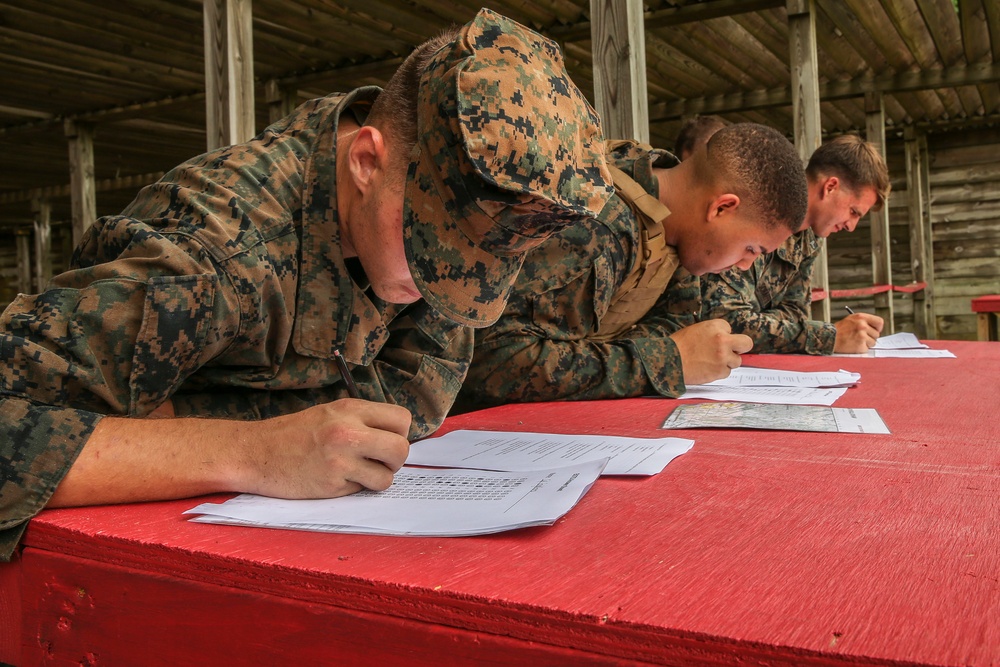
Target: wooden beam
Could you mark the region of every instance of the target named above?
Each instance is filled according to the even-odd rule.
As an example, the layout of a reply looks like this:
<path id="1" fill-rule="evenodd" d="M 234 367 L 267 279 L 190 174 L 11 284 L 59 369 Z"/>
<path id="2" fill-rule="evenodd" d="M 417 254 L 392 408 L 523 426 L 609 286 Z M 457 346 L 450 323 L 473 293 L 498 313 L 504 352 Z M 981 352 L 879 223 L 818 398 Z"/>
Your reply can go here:
<path id="1" fill-rule="evenodd" d="M 819 86 L 820 97 L 824 100 L 835 100 L 862 96 L 869 92 L 896 93 L 948 87 L 975 86 L 1000 82 L 1000 63 L 983 63 L 973 65 L 960 65 L 949 68 L 900 73 L 875 77 L 867 75 L 844 81 L 830 81 Z M 792 88 L 778 88 L 742 92 L 655 104 L 650 107 L 650 117 L 653 122 L 676 119 L 691 114 L 723 113 L 790 105 L 794 101 Z"/>
<path id="2" fill-rule="evenodd" d="M 794 135 L 794 142 L 804 165 L 821 143 L 821 127 L 818 62 L 815 27 L 815 0 L 787 0 Z M 819 255 L 813 266 L 812 285 L 830 293 L 828 270 L 826 242 L 821 239 Z M 831 309 L 830 298 L 813 303 L 813 316 L 826 322 L 831 322 Z"/>
<path id="3" fill-rule="evenodd" d="M 604 136 L 609 139 L 636 139 L 643 142 L 649 142 L 648 105 L 645 59 L 645 45 L 642 10 L 642 0 L 591 0 L 593 63 L 595 105 L 602 122 Z"/>
<path id="4" fill-rule="evenodd" d="M 68 140 L 72 230 L 72 237 L 74 246 L 81 242 L 85 230 L 96 220 L 96 198 L 93 139 L 93 126 L 66 120 L 64 131 Z"/>
<path id="5" fill-rule="evenodd" d="M 297 99 L 297 93 L 293 90 L 281 85 L 279 81 L 275 79 L 271 79 L 266 82 L 265 87 L 265 98 L 268 106 L 269 124 L 273 123 L 288 115 L 295 108 Z"/>
<path id="6" fill-rule="evenodd" d="M 874 285 L 892 285 L 891 248 L 888 202 L 880 210 L 869 214 L 871 229 L 872 272 Z M 881 93 L 873 92 L 865 95 L 866 128 L 866 140 L 875 146 L 885 160 L 886 155 L 885 120 L 884 101 Z M 889 334 L 895 333 L 893 291 L 889 291 L 874 295 L 875 312 L 885 321 L 884 333 Z"/>
<path id="7" fill-rule="evenodd" d="M 785 0 L 707 0 L 681 7 L 673 7 L 646 12 L 643 16 L 645 28 L 647 30 L 751 12 L 781 7 L 785 6 Z M 570 42 L 588 39 L 592 34 L 592 24 L 595 14 L 592 10 L 591 15 L 592 21 L 585 21 L 563 26 L 553 26 L 542 30 L 545 34 L 562 42 Z"/>
<path id="8" fill-rule="evenodd" d="M 951 41 L 959 51 L 964 51 L 965 62 L 974 63 L 990 62 L 992 54 L 990 24 L 987 9 L 982 0 L 957 0 L 959 25 L 958 36 Z M 1000 100 L 995 87 L 981 84 L 976 90 L 985 111 L 996 109 Z M 992 13 L 997 13 L 996 0 L 989 0 L 986 4 L 992 6 Z M 943 11 L 954 12 L 954 7 L 945 5 Z M 928 26 L 933 26 L 936 22 L 928 20 Z M 993 38 L 1000 39 L 1000 34 Z"/>
<path id="9" fill-rule="evenodd" d="M 4 193 L 0 193 L 0 205 L 24 202 L 36 199 L 47 199 L 72 196 L 72 185 L 71 185 L 51 186 Z M 152 172 L 154 173 L 127 176 L 110 179 L 104 179 L 95 182 L 94 192 L 118 191 L 123 190 L 134 190 L 153 182 L 162 177 L 164 172 Z"/>
<path id="10" fill-rule="evenodd" d="M 918 136 L 918 148 L 920 156 L 921 174 L 922 200 L 927 203 L 923 208 L 922 224 L 924 231 L 925 244 L 924 249 L 924 272 L 922 281 L 926 283 L 925 289 L 917 293 L 922 301 L 922 307 L 925 313 L 924 318 L 927 323 L 927 337 L 933 339 L 938 338 L 938 333 L 935 290 L 935 269 L 933 240 L 934 240 L 932 212 L 932 203 L 930 187 L 930 157 L 927 134 L 922 132 Z"/>
<path id="11" fill-rule="evenodd" d="M 28 294 L 33 293 L 32 286 L 31 245 L 31 231 L 29 228 L 21 227 L 16 230 L 17 262 L 17 288 L 18 292 Z"/>
<path id="12" fill-rule="evenodd" d="M 45 287 L 52 276 L 51 245 L 51 202 L 46 199 L 37 199 L 32 202 L 34 242 L 34 291 L 39 294 Z"/>
<path id="13" fill-rule="evenodd" d="M 932 285 L 933 279 L 932 240 L 928 223 L 929 219 L 926 179 L 927 169 L 924 164 L 926 155 L 920 143 L 926 144 L 926 136 L 908 127 L 904 133 L 906 164 L 906 173 L 912 280 L 916 282 L 926 282 L 928 286 L 922 293 L 914 293 L 914 326 L 916 335 L 920 338 L 936 337 L 936 324 L 933 319 L 933 310 Z"/>
<path id="14" fill-rule="evenodd" d="M 252 22 L 252 0 L 204 0 L 204 22 L 207 150 L 248 141 L 255 133 Z"/>

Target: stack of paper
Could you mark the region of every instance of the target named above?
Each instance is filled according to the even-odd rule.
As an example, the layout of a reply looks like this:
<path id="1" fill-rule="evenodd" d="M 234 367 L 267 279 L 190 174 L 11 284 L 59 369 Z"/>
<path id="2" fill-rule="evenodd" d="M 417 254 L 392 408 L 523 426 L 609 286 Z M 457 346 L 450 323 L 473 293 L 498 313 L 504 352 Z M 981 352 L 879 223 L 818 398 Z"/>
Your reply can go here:
<path id="1" fill-rule="evenodd" d="M 865 353 L 857 354 L 835 354 L 834 356 L 854 357 L 899 358 L 955 358 L 954 354 L 947 350 L 935 350 L 920 342 L 913 333 L 902 332 L 895 334 L 884 336 L 877 339 L 876 344 Z"/>
<path id="2" fill-rule="evenodd" d="M 702 385 L 690 385 L 680 399 L 704 399 L 720 401 L 737 401 L 782 404 L 805 404 L 830 406 L 846 392 L 847 388 L 860 381 L 860 374 L 842 370 L 835 372 L 801 372 L 745 367 L 740 367 L 732 371 L 729 377 Z"/>
<path id="3" fill-rule="evenodd" d="M 406 466 L 397 472 L 390 488 L 382 492 L 364 491 L 340 498 L 316 500 L 285 500 L 245 494 L 220 504 L 206 502 L 184 513 L 201 515 L 191 521 L 327 532 L 433 536 L 460 536 L 486 534 L 523 527 L 552 524 L 572 508 L 602 473 L 618 475 L 649 475 L 658 473 L 675 457 L 690 450 L 694 440 L 679 438 L 655 439 L 480 431 L 457 431 L 413 444 Z M 411 468 L 413 464 L 447 467 L 443 469 Z"/>
<path id="4" fill-rule="evenodd" d="M 313 500 L 285 500 L 245 494 L 220 504 L 206 503 L 188 510 L 185 514 L 201 514 L 191 521 L 325 532 L 417 536 L 463 536 L 485 534 L 525 527 L 551 524 L 570 510 L 588 490 L 601 473 L 607 459 L 558 469 L 522 473 L 404 468 L 397 472 L 391 487 L 383 492 L 364 491 L 340 498 Z"/>
<path id="5" fill-rule="evenodd" d="M 674 458 L 688 451 L 693 445 L 693 440 L 678 438 L 660 438 L 656 439 L 587 435 L 573 435 L 509 432 L 457 430 L 442 436 L 426 439 L 412 444 L 406 464 L 413 465 L 516 471 L 536 470 L 610 458 L 603 475 L 651 475 L 659 473 Z"/>

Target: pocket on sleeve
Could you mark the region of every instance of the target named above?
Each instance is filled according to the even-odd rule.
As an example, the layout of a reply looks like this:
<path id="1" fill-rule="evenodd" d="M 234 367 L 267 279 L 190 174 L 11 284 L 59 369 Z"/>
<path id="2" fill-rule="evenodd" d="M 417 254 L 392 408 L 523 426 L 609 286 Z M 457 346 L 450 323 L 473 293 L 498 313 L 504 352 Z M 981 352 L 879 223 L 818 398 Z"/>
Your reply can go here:
<path id="1" fill-rule="evenodd" d="M 151 278 L 148 283 L 141 325 L 134 350 L 130 382 L 131 400 L 130 416 L 142 416 L 147 414 L 171 395 L 205 362 L 207 334 L 213 325 L 213 307 L 218 278 L 213 275 L 190 275 L 186 276 L 159 276 Z"/>

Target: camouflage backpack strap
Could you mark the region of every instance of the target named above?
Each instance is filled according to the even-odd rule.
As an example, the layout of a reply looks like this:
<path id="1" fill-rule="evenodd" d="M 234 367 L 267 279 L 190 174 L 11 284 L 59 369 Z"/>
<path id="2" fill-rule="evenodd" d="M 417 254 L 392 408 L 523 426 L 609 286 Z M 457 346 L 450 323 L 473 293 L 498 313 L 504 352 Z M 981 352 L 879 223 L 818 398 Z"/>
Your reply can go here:
<path id="1" fill-rule="evenodd" d="M 670 214 L 670 210 L 625 173 L 609 162 L 616 192 L 627 204 L 641 223 L 640 238 L 640 250 L 631 271 L 614 295 L 606 313 L 601 319 L 596 338 L 606 340 L 615 338 L 628 331 L 649 312 L 666 287 L 679 264 L 679 259 L 673 247 L 667 245 L 664 238 L 663 222 Z"/>

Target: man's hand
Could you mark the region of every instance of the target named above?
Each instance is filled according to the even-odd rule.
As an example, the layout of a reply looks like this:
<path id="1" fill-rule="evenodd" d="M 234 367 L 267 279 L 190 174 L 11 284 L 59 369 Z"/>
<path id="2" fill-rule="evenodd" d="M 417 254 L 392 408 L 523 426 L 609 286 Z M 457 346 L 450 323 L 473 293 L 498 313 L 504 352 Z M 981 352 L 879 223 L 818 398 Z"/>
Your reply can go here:
<path id="1" fill-rule="evenodd" d="M 403 407 L 354 399 L 343 399 L 291 414 L 260 421 L 184 418 L 169 418 L 172 409 L 161 406 L 156 419 L 102 418 L 49 502 L 49 508 L 181 498 L 216 492 L 248 492 L 282 498 L 329 498 L 353 493 L 363 488 L 385 490 L 408 455 L 407 435 L 412 415 Z"/>
<path id="2" fill-rule="evenodd" d="M 266 439 L 249 444 L 247 465 L 242 470 L 247 480 L 240 485 L 244 491 L 286 498 L 328 498 L 351 494 L 363 488 L 379 491 L 390 487 L 395 472 L 403 465 L 409 450 L 407 435 L 411 419 L 409 411 L 399 406 L 356 399 L 342 399 L 332 403 L 315 406 L 301 412 L 264 421 Z"/>
<path id="3" fill-rule="evenodd" d="M 730 324 L 720 318 L 697 323 L 680 330 L 670 336 L 675 343 L 681 356 L 682 366 L 685 384 L 702 384 L 727 377 L 733 369 L 741 365 L 741 354 L 749 352 L 753 346 L 752 338 L 741 334 L 732 334 Z"/>
<path id="4" fill-rule="evenodd" d="M 837 330 L 834 349 L 835 353 L 855 354 L 867 352 L 876 342 L 884 326 L 884 322 L 882 318 L 872 314 L 864 313 L 853 313 L 835 324 Z"/>

